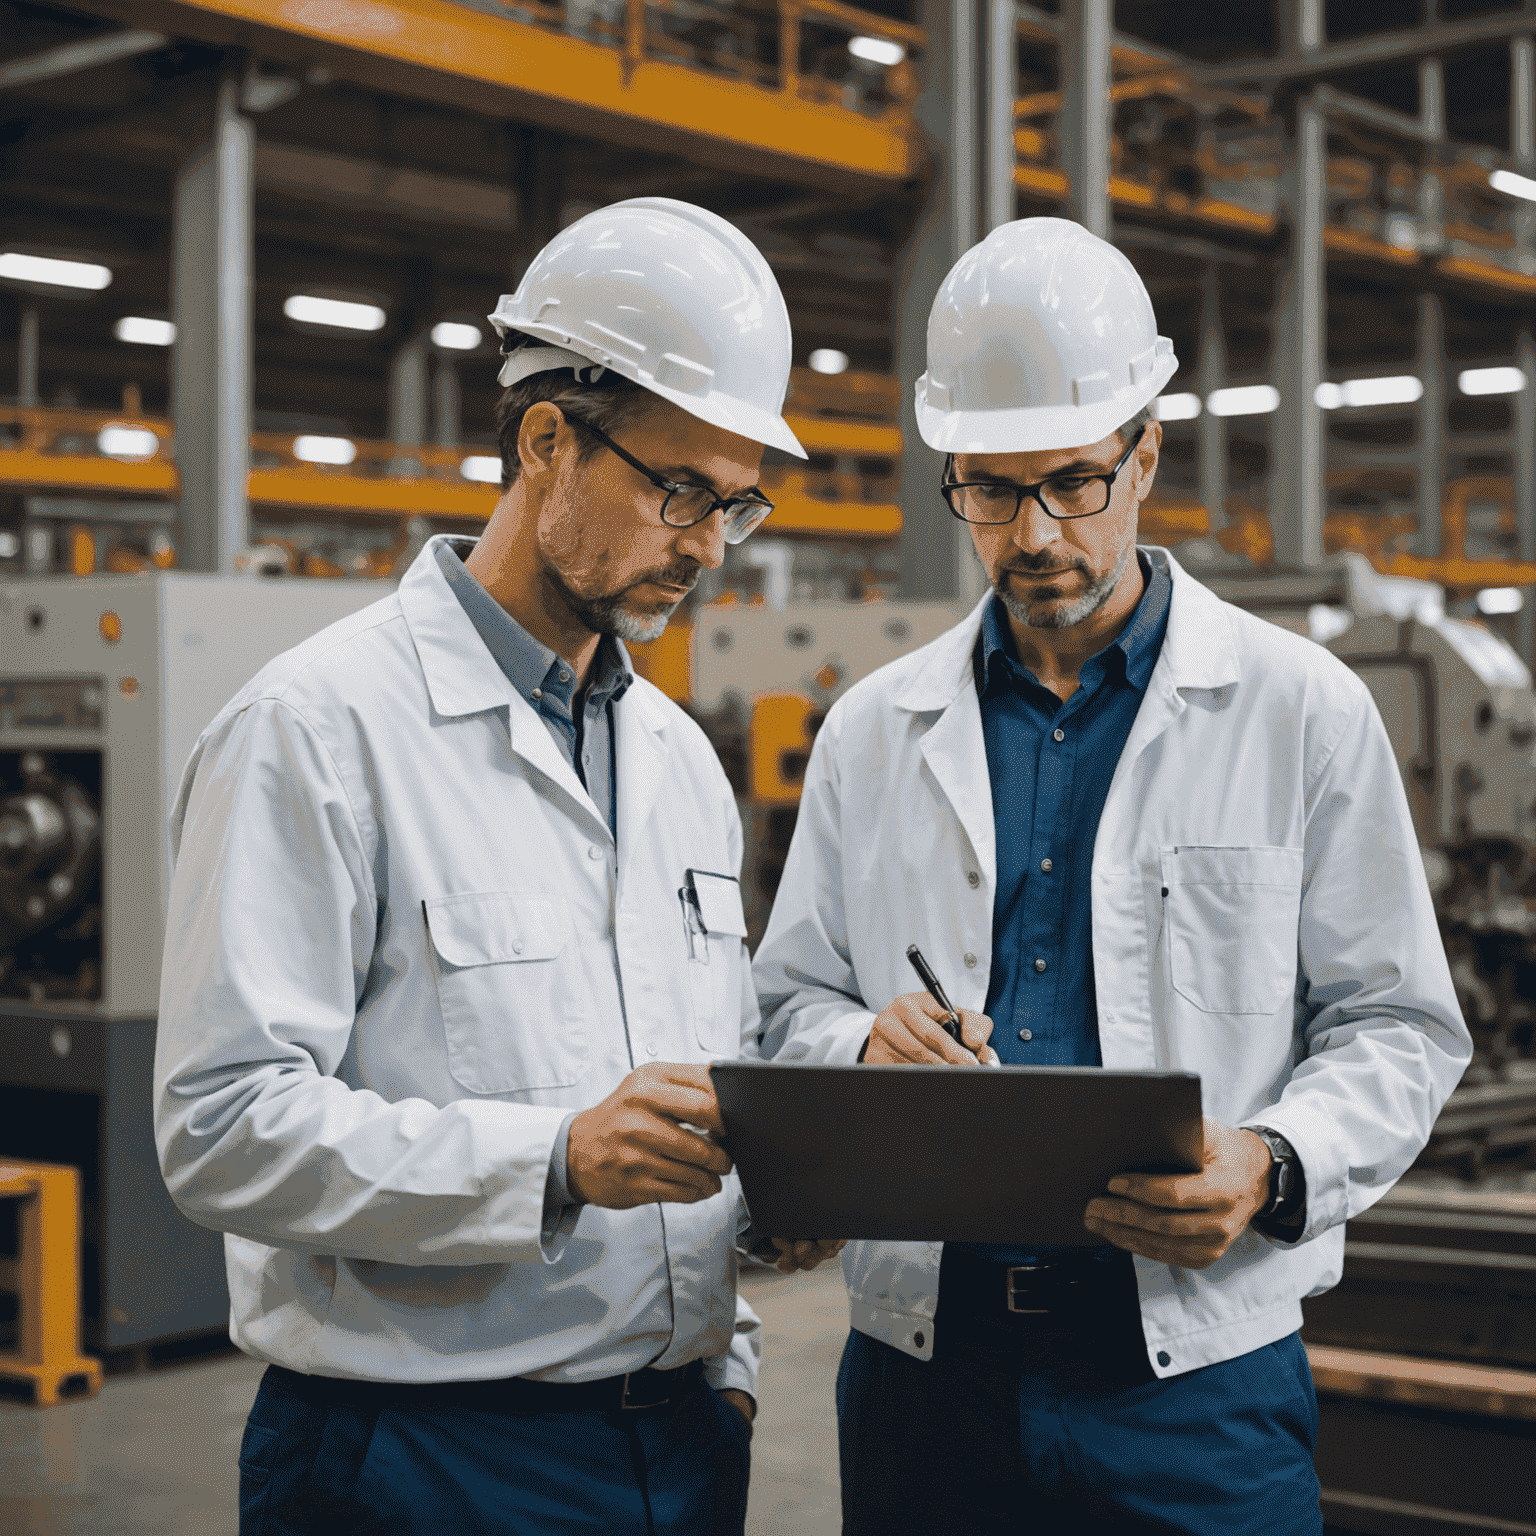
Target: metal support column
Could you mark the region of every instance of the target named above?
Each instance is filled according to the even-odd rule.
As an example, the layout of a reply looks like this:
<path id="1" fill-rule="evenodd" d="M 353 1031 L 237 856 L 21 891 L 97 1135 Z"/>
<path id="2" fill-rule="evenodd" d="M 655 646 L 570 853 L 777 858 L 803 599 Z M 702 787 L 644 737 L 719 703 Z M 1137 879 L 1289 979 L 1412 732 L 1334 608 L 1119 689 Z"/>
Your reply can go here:
<path id="1" fill-rule="evenodd" d="M 1536 337 L 1530 324 L 1523 325 L 1517 340 L 1516 361 L 1526 380 L 1523 388 L 1514 396 L 1512 457 L 1514 474 L 1517 553 L 1521 561 L 1536 561 Z M 1511 40 L 1511 107 L 1510 140 L 1512 155 L 1526 175 L 1536 173 L 1536 40 L 1526 35 Z M 1521 200 L 1516 212 L 1517 258 L 1526 272 L 1536 272 L 1536 204 Z M 1517 621 L 1517 646 L 1523 661 L 1536 667 L 1536 587 L 1526 587 Z"/>
<path id="2" fill-rule="evenodd" d="M 1113 23 L 1112 0 L 1080 0 L 1062 8 L 1061 71 L 1064 99 L 1060 122 L 1063 167 L 1070 179 L 1072 208 L 1078 221 L 1095 234 L 1109 239 L 1111 210 L 1108 192 L 1111 129 L 1110 54 Z"/>
<path id="3" fill-rule="evenodd" d="M 939 171 L 913 232 L 899 253 L 897 266 L 894 365 L 902 384 L 900 415 L 904 444 L 900 499 L 904 523 L 899 553 L 902 597 L 909 600 L 953 600 L 980 594 L 986 584 L 966 527 L 950 517 L 937 490 L 943 458 L 924 445 L 917 428 L 912 396 L 912 383 L 925 371 L 927 323 L 933 299 L 953 263 L 982 236 L 979 202 L 981 73 L 977 53 L 976 0 L 922 0 L 916 19 L 926 28 L 930 42 L 916 114 L 923 129 L 940 146 Z"/>
<path id="4" fill-rule="evenodd" d="M 1225 509 L 1228 474 L 1227 420 L 1203 408 L 1197 422 L 1200 498 L 1209 515 L 1212 534 L 1227 525 Z M 1198 387 L 1202 403 L 1226 384 L 1226 357 L 1219 303 L 1219 276 L 1217 266 L 1207 265 L 1203 278 Z"/>
<path id="5" fill-rule="evenodd" d="M 426 342 L 419 337 L 402 346 L 392 359 L 389 380 L 389 411 L 388 428 L 390 440 L 404 448 L 417 448 L 428 440 L 428 383 Z M 403 452 L 391 460 L 390 471 L 392 475 L 405 476 L 418 475 L 421 470 L 420 459 Z"/>
<path id="6" fill-rule="evenodd" d="M 29 307 L 22 312 L 18 346 L 18 406 L 23 409 L 34 409 L 39 404 L 38 383 L 39 355 L 39 318 L 36 308 Z"/>
<path id="7" fill-rule="evenodd" d="M 461 400 L 460 383 L 455 362 L 446 356 L 439 356 L 434 383 L 435 440 L 439 447 L 458 448 L 461 438 Z"/>
<path id="8" fill-rule="evenodd" d="M 1419 402 L 1418 437 L 1416 455 L 1418 478 L 1418 507 L 1419 525 L 1415 543 L 1419 554 L 1433 557 L 1441 552 L 1441 510 L 1445 465 L 1447 392 L 1443 308 L 1439 294 L 1423 293 L 1418 299 L 1418 344 L 1417 371 L 1424 390 Z"/>
<path id="9" fill-rule="evenodd" d="M 1017 16 L 1015 0 L 986 0 L 986 83 L 984 175 L 985 179 L 984 220 L 988 232 L 1015 219 L 1017 208 L 1015 173 L 1015 103 L 1017 96 Z"/>
<path id="10" fill-rule="evenodd" d="M 231 572 L 236 553 L 249 543 L 248 479 L 252 420 L 254 130 L 238 109 L 238 81 L 228 78 L 220 85 L 212 140 L 193 156 L 178 179 L 174 206 L 173 304 L 176 335 L 172 363 L 172 411 L 182 483 L 180 565 L 192 571 Z"/>
<path id="11" fill-rule="evenodd" d="M 1281 397 L 1271 432 L 1269 512 L 1278 564 L 1309 566 L 1323 559 L 1324 475 L 1324 427 L 1315 392 L 1323 377 L 1326 327 L 1326 272 L 1323 234 L 1325 211 L 1325 122 L 1323 113 L 1310 96 L 1297 103 L 1296 160 L 1287 180 L 1292 246 L 1275 321 L 1275 383 Z"/>

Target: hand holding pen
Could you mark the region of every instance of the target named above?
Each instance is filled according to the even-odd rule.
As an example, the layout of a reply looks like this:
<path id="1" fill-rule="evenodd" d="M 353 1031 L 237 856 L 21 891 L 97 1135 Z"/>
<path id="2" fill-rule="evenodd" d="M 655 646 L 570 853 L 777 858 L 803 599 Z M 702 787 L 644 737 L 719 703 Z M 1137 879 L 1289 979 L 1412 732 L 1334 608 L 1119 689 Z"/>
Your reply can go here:
<path id="1" fill-rule="evenodd" d="M 862 1060 L 875 1064 L 912 1064 L 1001 1065 L 988 1043 L 993 1022 L 984 1015 L 971 1010 L 955 1009 L 915 945 L 907 953 L 927 990 L 899 995 L 876 1018 Z"/>

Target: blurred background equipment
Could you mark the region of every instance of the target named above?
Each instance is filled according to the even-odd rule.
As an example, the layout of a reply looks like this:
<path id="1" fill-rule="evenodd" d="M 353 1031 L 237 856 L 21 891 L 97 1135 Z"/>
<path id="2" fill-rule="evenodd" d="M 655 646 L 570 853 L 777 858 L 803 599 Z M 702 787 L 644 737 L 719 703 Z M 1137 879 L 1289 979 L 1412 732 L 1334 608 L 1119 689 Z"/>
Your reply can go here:
<path id="1" fill-rule="evenodd" d="M 0 1155 L 79 1169 L 82 1254 L 81 1318 L 85 1347 L 110 1357 L 175 1348 L 175 1340 L 224 1328 L 227 1306 L 220 1235 L 193 1226 L 174 1209 L 159 1177 L 149 1120 L 156 1006 L 170 857 L 167 819 L 184 764 L 202 727 L 268 659 L 382 595 L 378 584 L 353 581 L 306 584 L 181 573 L 132 578 L 23 577 L 0 582 Z M 0 1323 L 15 1339 L 27 1319 L 12 1305 Z M 16 1253 L 16 1206 L 0 1205 Z"/>

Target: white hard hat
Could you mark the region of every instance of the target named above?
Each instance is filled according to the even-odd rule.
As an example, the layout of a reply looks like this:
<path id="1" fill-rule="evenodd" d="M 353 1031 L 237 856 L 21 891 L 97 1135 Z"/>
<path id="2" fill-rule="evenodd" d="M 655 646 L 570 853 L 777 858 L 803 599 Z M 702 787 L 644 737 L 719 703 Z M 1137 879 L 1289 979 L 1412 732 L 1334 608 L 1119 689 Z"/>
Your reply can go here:
<path id="1" fill-rule="evenodd" d="M 1150 298 L 1135 268 L 1119 250 L 1072 221 L 1037 216 L 1004 224 L 963 255 L 947 276 L 932 305 L 927 332 L 927 371 L 916 384 L 916 417 L 923 440 L 932 448 L 951 453 L 1000 453 L 1062 449 L 1096 443 L 1127 421 L 1158 395 L 1178 367 L 1170 339 L 1158 336 Z"/>
<path id="2" fill-rule="evenodd" d="M 667 198 L 636 198 L 601 208 L 568 226 L 532 260 L 515 294 L 503 295 L 489 318 L 500 336 L 517 331 L 551 344 L 519 347 L 508 355 L 498 377 L 503 387 L 538 371 L 596 364 L 652 391 L 703 421 L 802 458 L 807 455 L 781 416 L 791 365 L 791 327 L 782 295 L 768 263 L 748 238 L 723 218 L 691 204 Z"/>

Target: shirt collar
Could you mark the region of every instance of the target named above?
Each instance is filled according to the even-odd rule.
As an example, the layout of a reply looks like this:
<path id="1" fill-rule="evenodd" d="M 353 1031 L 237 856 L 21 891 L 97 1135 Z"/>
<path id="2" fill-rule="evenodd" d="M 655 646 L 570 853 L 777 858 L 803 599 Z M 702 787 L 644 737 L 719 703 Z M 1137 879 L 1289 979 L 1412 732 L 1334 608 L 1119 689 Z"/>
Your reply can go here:
<path id="1" fill-rule="evenodd" d="M 1127 684 L 1144 692 L 1155 665 L 1170 605 L 1172 584 L 1166 564 L 1150 561 L 1140 549 L 1135 550 L 1144 581 L 1144 591 L 1131 618 L 1114 642 L 1091 658 L 1085 669 L 1096 661 L 1105 666 L 1115 658 L 1122 663 Z M 1017 657 L 1012 633 L 1000 598 L 995 594 L 983 609 L 981 636 L 981 676 L 978 680 L 982 692 L 1006 685 L 1013 679 L 1034 679 Z"/>
<path id="2" fill-rule="evenodd" d="M 576 686 L 572 669 L 553 650 L 539 642 L 502 607 L 467 569 L 463 559 L 475 548 L 474 539 L 451 537 L 443 539 L 434 550 L 442 573 L 486 647 L 512 686 L 537 707 L 550 695 L 570 709 Z M 616 637 L 602 636 L 588 696 L 590 705 L 619 700 L 633 680 L 633 673 L 625 647 Z"/>

